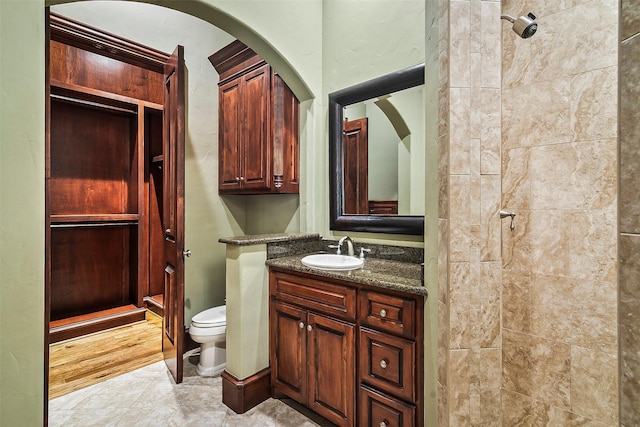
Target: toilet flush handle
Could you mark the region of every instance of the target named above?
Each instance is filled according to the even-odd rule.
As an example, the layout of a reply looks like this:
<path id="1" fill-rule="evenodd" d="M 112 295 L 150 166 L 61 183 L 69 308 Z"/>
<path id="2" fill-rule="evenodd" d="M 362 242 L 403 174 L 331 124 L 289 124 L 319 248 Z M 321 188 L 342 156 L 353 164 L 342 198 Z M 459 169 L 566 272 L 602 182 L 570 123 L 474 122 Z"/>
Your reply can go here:
<path id="1" fill-rule="evenodd" d="M 182 251 L 183 255 L 183 256 L 188 257 L 190 257 L 192 253 L 189 249 L 187 249 Z"/>

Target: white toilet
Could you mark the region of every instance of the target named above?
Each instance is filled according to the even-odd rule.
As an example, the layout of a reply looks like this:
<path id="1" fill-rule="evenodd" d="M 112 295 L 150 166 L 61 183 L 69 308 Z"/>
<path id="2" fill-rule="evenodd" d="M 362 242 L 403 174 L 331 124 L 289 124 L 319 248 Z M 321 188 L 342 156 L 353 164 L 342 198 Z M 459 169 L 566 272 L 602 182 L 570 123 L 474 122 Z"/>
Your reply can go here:
<path id="1" fill-rule="evenodd" d="M 226 365 L 226 305 L 224 305 L 204 310 L 193 317 L 189 329 L 189 334 L 194 341 L 201 344 L 200 357 L 196 370 L 200 376 L 215 376 L 221 374 Z"/>

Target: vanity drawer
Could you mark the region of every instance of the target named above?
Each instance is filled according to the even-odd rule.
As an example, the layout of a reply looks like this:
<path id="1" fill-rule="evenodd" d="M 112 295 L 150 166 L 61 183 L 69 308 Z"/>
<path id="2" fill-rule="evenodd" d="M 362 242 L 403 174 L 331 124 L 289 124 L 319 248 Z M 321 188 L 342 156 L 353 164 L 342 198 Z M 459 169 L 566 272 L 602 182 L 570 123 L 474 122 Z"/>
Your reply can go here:
<path id="1" fill-rule="evenodd" d="M 359 334 L 360 340 L 360 376 L 362 381 L 376 388 L 410 401 L 416 401 L 415 371 L 416 345 L 413 341 L 361 327 Z"/>
<path id="2" fill-rule="evenodd" d="M 416 409 L 413 405 L 406 404 L 369 388 L 361 385 L 360 394 L 359 426 L 368 427 L 415 427 Z"/>
<path id="3" fill-rule="evenodd" d="M 415 308 L 416 304 L 414 299 L 406 298 L 383 294 L 372 291 L 363 291 L 360 310 L 360 318 L 361 322 L 377 329 L 383 330 L 413 338 L 415 338 L 416 331 L 415 318 Z"/>
<path id="4" fill-rule="evenodd" d="M 292 303 L 317 312 L 340 317 L 346 319 L 355 320 L 356 316 L 356 298 L 357 292 L 355 288 L 351 288 L 343 285 L 336 285 L 323 281 L 278 272 L 271 274 L 271 278 L 272 294 L 277 300 Z"/>

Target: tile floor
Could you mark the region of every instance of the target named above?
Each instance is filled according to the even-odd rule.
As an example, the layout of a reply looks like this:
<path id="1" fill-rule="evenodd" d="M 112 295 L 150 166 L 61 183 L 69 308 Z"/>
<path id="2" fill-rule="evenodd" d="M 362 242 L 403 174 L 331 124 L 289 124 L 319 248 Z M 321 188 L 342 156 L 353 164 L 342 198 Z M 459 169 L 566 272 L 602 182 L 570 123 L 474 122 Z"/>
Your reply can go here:
<path id="1" fill-rule="evenodd" d="M 220 377 L 209 378 L 199 377 L 195 371 L 196 356 L 192 356 L 184 360 L 184 382 L 176 385 L 162 361 L 51 400 L 49 404 L 49 426 L 53 427 L 124 426 L 128 427 L 157 426 L 202 426 L 213 427 L 222 426 L 249 427 L 264 426 L 281 427 L 318 426 L 325 427 L 331 424 L 310 414 L 311 419 L 292 407 L 296 403 L 270 399 L 257 406 L 244 414 L 238 415 L 221 402 L 222 386 Z"/>

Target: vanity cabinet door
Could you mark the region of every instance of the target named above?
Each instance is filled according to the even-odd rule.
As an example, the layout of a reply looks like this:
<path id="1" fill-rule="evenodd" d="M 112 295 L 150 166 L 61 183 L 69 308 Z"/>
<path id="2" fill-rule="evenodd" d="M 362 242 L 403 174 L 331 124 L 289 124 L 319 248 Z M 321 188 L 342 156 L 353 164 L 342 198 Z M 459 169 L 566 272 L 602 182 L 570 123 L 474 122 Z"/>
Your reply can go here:
<path id="1" fill-rule="evenodd" d="M 354 426 L 356 398 L 355 325 L 311 313 L 308 316 L 308 320 L 309 394 L 309 408 L 340 426 Z"/>
<path id="2" fill-rule="evenodd" d="M 270 356 L 272 371 L 272 386 L 274 390 L 282 393 L 305 405 L 307 398 L 307 312 L 298 308 L 278 302 L 272 302 L 270 315 L 271 335 Z"/>

